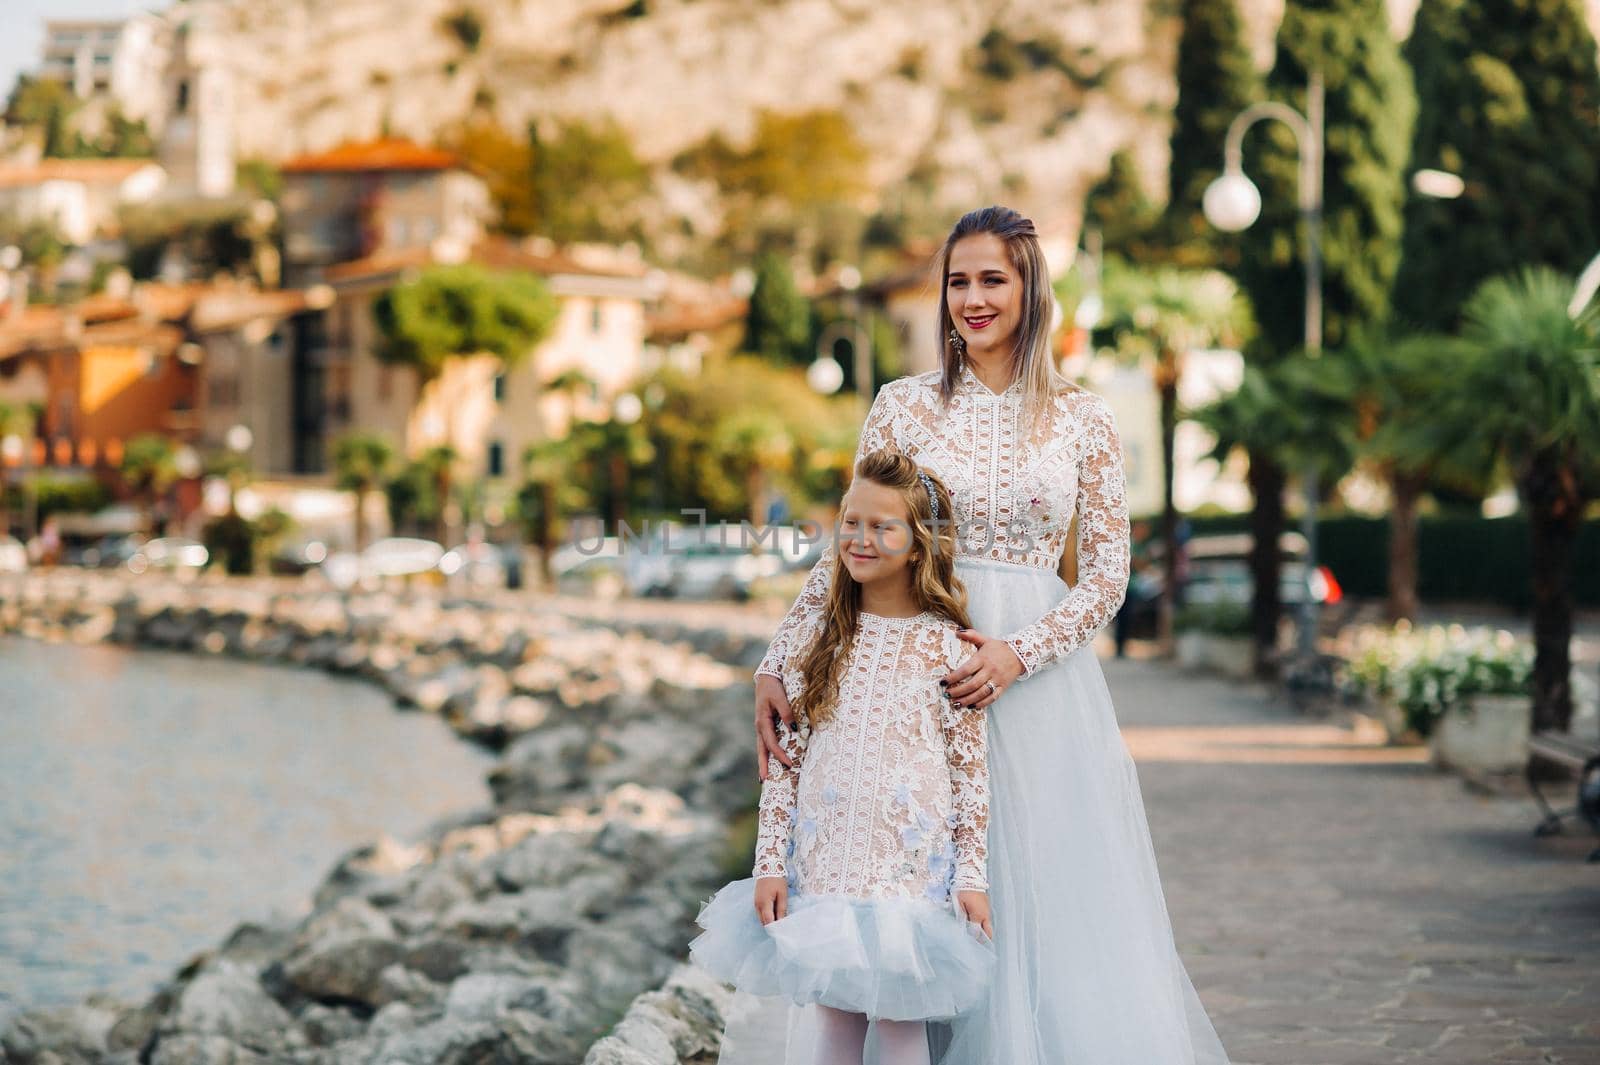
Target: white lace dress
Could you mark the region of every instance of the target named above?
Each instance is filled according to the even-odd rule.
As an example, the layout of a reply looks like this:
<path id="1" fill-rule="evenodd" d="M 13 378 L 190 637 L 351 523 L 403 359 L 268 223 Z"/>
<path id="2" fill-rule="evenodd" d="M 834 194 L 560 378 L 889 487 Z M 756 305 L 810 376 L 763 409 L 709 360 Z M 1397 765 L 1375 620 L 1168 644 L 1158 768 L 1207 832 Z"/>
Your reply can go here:
<path id="1" fill-rule="evenodd" d="M 758 840 L 752 877 L 726 886 L 703 908 L 698 921 L 706 931 L 691 943 L 691 958 L 703 968 L 751 995 L 773 997 L 801 1006 L 817 1003 L 896 1021 L 950 1018 L 977 1004 L 986 989 L 995 956 L 985 936 L 958 912 L 954 892 L 986 889 L 987 797 L 983 712 L 955 707 L 937 682 L 966 655 L 956 624 L 931 613 L 898 619 L 862 611 L 858 631 L 847 652 L 834 716 L 813 729 L 805 722 L 781 735 L 794 769 L 772 757 L 760 800 Z M 789 887 L 787 916 L 762 927 L 752 906 L 756 878 L 785 877 Z M 802 624 L 780 669 L 788 691 L 800 692 L 800 663 L 819 626 L 811 619 Z M 782 1062 L 784 1053 L 770 1045 L 763 1061 Z"/>
<path id="2" fill-rule="evenodd" d="M 1129 531 L 1121 444 L 1113 416 L 1101 397 L 1076 387 L 1054 397 L 1041 426 L 1025 422 L 1020 382 L 996 394 L 964 365 L 947 409 L 938 397 L 939 370 L 902 378 L 883 385 L 873 403 L 856 452 L 893 446 L 942 478 L 950 488 L 962 543 L 956 564 L 976 630 L 1013 646 L 1027 671 L 987 710 L 990 795 L 988 858 L 997 961 L 991 992 L 980 1008 L 934 1030 L 934 1060 L 942 1065 L 1222 1065 L 1228 1060 L 1175 948 L 1134 765 L 1121 738 L 1105 679 L 1089 644 L 1121 604 L 1128 578 Z M 835 564 L 831 551 L 817 563 L 756 672 L 778 675 L 790 647 L 822 607 Z M 1078 517 L 1076 583 L 1069 588 L 1057 573 L 1075 511 Z M 735 1019 L 722 1061 L 761 1061 L 742 1052 L 749 1028 Z"/>

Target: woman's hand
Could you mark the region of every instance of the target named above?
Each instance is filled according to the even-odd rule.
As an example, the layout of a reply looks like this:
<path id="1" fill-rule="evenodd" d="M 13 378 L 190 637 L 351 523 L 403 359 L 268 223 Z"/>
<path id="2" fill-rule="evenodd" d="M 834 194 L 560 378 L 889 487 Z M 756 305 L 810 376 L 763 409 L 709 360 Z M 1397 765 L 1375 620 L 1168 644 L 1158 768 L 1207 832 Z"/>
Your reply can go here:
<path id="1" fill-rule="evenodd" d="M 794 718 L 782 681 L 768 673 L 756 676 L 756 694 L 755 725 L 757 736 L 758 777 L 764 781 L 768 779 L 768 756 L 775 756 L 785 767 L 793 767 L 793 761 L 783 749 L 779 741 L 773 721 L 775 714 L 787 725 L 793 726 Z"/>
<path id="2" fill-rule="evenodd" d="M 976 708 L 986 708 L 999 697 L 1009 685 L 1025 672 L 1021 660 L 1007 643 L 997 638 L 987 637 L 973 630 L 963 629 L 958 633 L 959 638 L 975 645 L 976 651 L 941 679 L 955 705 Z M 994 686 L 992 691 L 988 685 L 991 680 Z"/>
<path id="3" fill-rule="evenodd" d="M 787 912 L 787 883 L 784 877 L 763 877 L 756 880 L 754 899 L 755 910 L 762 924 L 766 925 L 784 918 Z M 985 914 L 987 910 L 985 902 Z"/>
<path id="4" fill-rule="evenodd" d="M 957 893 L 958 905 L 969 922 L 976 923 L 992 941 L 993 931 L 989 898 L 987 892 L 964 890 Z"/>

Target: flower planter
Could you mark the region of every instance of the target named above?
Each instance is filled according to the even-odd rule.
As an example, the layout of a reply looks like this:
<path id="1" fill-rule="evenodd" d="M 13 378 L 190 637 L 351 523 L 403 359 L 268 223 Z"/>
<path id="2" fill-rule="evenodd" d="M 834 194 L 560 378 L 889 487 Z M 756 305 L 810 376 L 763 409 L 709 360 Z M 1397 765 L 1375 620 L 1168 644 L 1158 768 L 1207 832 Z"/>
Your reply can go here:
<path id="1" fill-rule="evenodd" d="M 1217 673 L 1232 679 L 1247 680 L 1253 676 L 1254 666 L 1253 642 L 1247 637 L 1224 636 L 1199 630 L 1189 630 L 1178 634 L 1176 646 L 1177 658 L 1181 666 Z"/>
<path id="2" fill-rule="evenodd" d="M 1396 697 L 1391 693 L 1375 696 L 1374 701 L 1378 717 L 1386 732 L 1389 745 L 1417 746 L 1427 742 L 1416 730 L 1408 724 L 1405 710 Z"/>
<path id="3" fill-rule="evenodd" d="M 1521 771 L 1527 764 L 1531 716 L 1530 699 L 1525 695 L 1476 695 L 1444 714 L 1437 723 L 1430 740 L 1433 761 L 1438 765 L 1471 774 L 1491 774 Z"/>

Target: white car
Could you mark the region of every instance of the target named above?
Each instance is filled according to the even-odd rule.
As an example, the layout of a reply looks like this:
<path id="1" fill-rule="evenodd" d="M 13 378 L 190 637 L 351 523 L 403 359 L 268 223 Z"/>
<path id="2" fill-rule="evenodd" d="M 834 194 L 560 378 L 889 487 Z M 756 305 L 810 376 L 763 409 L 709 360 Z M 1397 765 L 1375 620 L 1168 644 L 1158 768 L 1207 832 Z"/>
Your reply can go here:
<path id="1" fill-rule="evenodd" d="M 140 546 L 128 560 L 127 566 L 130 571 L 136 574 L 152 569 L 196 571 L 205 567 L 209 560 L 209 551 L 201 542 L 181 537 L 163 537 L 150 540 Z"/>
<path id="2" fill-rule="evenodd" d="M 19 574 L 27 572 L 29 568 L 29 562 L 26 547 L 15 538 L 7 535 L 0 535 L 0 574 Z"/>

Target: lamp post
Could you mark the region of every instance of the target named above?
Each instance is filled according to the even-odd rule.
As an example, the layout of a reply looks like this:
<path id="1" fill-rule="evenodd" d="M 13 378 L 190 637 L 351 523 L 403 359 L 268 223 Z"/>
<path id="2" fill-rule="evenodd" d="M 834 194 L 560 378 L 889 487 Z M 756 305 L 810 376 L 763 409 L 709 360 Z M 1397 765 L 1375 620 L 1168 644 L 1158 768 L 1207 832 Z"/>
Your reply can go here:
<path id="1" fill-rule="evenodd" d="M 1296 139 L 1299 159 L 1298 205 L 1306 231 L 1302 252 L 1304 279 L 1304 334 L 1308 357 L 1320 357 L 1322 346 L 1322 279 L 1321 220 L 1323 205 L 1324 83 L 1319 69 L 1309 71 L 1306 114 L 1279 102 L 1258 103 L 1244 110 L 1230 123 L 1225 140 L 1224 172 L 1208 186 L 1203 197 L 1203 210 L 1210 223 L 1225 231 L 1242 231 L 1256 220 L 1261 204 L 1259 191 L 1242 170 L 1242 138 L 1250 126 L 1264 119 L 1276 119 L 1289 126 Z M 1315 462 L 1308 462 L 1305 475 L 1302 529 L 1306 542 L 1306 587 L 1302 595 L 1298 641 L 1300 653 L 1308 658 L 1314 655 L 1318 606 L 1314 601 L 1311 578 L 1317 567 L 1317 471 Z"/>

